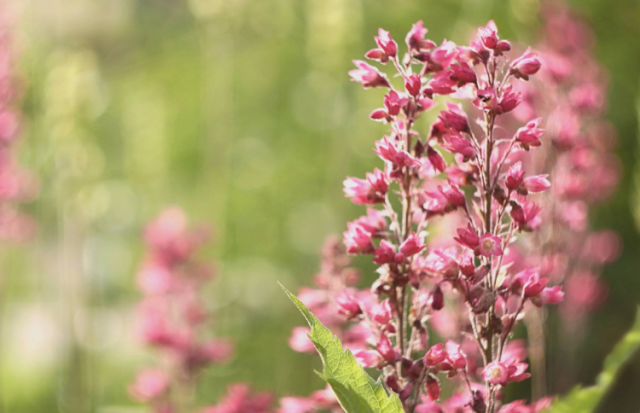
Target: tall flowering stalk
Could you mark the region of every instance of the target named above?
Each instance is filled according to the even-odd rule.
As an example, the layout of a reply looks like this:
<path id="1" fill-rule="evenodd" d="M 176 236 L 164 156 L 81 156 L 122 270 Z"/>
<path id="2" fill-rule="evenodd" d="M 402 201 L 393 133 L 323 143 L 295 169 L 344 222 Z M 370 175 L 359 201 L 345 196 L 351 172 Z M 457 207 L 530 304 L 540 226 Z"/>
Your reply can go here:
<path id="1" fill-rule="evenodd" d="M 342 335 L 358 330 L 358 341 L 344 340 L 364 367 L 378 368 L 388 389 L 398 394 L 407 412 L 485 412 L 538 411 L 548 403 L 544 399 L 528 406 L 523 402 L 501 403 L 502 389 L 510 383 L 529 378 L 523 342 L 510 340 L 515 327 L 530 307 L 561 302 L 563 294 L 560 286 L 552 286 L 535 261 L 515 272 L 511 255 L 516 237 L 526 237 L 540 226 L 542 217 L 536 194 L 549 190 L 548 176 L 526 174 L 526 162 L 544 141 L 540 119 L 528 119 L 513 133 L 507 132 L 514 119 L 508 115 L 522 103 L 523 98 L 515 85 L 529 80 L 542 66 L 537 54 L 529 50 L 516 59 L 509 60 L 510 42 L 499 38 L 497 27 L 491 20 L 467 47 L 445 40 L 439 45 L 427 39 L 422 21 L 415 24 L 405 38 L 407 53 L 400 56 L 398 46 L 389 33 L 381 29 L 375 40 L 377 47 L 366 53 L 366 58 L 392 67 L 398 76 L 389 77 L 371 64 L 358 60 L 349 76 L 364 87 L 385 89 L 383 107 L 372 112 L 370 118 L 390 125 L 390 133 L 375 143 L 374 151 L 385 164 L 362 178 L 347 178 L 344 183 L 344 194 L 356 204 L 368 206 L 367 215 L 348 223 L 343 241 L 349 254 L 370 256 L 377 266 L 379 276 L 369 291 L 357 291 L 338 270 L 334 275 L 338 289 L 323 282 L 315 292 L 303 291 L 300 299 L 323 320 L 342 316 L 342 323 L 334 323 Z M 447 101 L 426 134 L 420 132 L 418 121 L 424 112 L 435 109 L 438 94 L 469 102 L 464 106 Z M 282 413 L 313 412 L 327 410 L 310 399 L 286 399 L 281 408 Z M 293 342 L 298 350 L 306 350 L 300 333 Z M 429 229 L 434 233 L 429 246 L 424 243 Z"/>
<path id="2" fill-rule="evenodd" d="M 227 362 L 232 355 L 234 349 L 229 339 L 213 338 L 207 333 L 212 314 L 206 307 L 203 289 L 212 277 L 212 267 L 196 258 L 196 254 L 207 238 L 204 230 L 189 228 L 186 216 L 181 209 L 171 208 L 161 213 L 147 228 L 144 235 L 147 253 L 137 277 L 138 286 L 145 297 L 139 305 L 138 332 L 143 343 L 156 350 L 158 354 L 158 366 L 141 370 L 130 389 L 133 398 L 150 405 L 154 413 L 190 413 L 198 411 L 209 413 L 245 413 L 249 412 L 266 413 L 271 403 L 271 396 L 265 393 L 252 396 L 248 385 L 238 384 L 229 387 L 229 394 L 218 405 L 196 410 L 194 398 L 200 372 L 211 365 Z"/>
<path id="3" fill-rule="evenodd" d="M 589 214 L 594 205 L 610 197 L 617 186 L 620 174 L 619 160 L 612 152 L 615 142 L 615 130 L 602 116 L 606 103 L 607 72 L 592 57 L 593 35 L 589 27 L 565 5 L 556 2 L 545 4 L 543 11 L 543 40 L 539 46 L 541 59 L 544 63 L 537 80 L 520 86 L 525 102 L 514 111 L 519 120 L 543 115 L 546 119 L 546 138 L 548 143 L 527 160 L 530 170 L 549 172 L 553 178 L 553 188 L 545 194 L 544 222 L 534 238 L 520 250 L 521 260 L 542 262 L 543 274 L 557 282 L 563 281 L 566 297 L 560 308 L 563 330 L 567 332 L 561 341 L 563 347 L 573 347 L 584 332 L 584 325 L 588 316 L 604 302 L 608 290 L 599 276 L 604 265 L 616 259 L 620 249 L 619 236 L 608 230 L 594 231 L 589 225 Z M 564 368 L 551 375 L 557 380 L 562 377 L 567 385 L 571 370 L 568 356 L 574 349 L 570 348 L 563 352 Z M 528 318 L 529 329 L 542 331 L 536 318 Z"/>

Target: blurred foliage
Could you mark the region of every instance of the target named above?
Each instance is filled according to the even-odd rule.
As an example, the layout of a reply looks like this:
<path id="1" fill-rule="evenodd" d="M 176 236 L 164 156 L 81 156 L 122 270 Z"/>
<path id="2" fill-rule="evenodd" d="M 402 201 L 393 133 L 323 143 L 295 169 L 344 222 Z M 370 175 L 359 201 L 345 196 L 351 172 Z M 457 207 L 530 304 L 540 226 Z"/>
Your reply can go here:
<path id="1" fill-rule="evenodd" d="M 527 42 L 536 39 L 538 0 L 304 0 L 28 0 L 4 3 L 17 15 L 15 31 L 24 85 L 25 136 L 21 146 L 23 161 L 40 175 L 42 194 L 31 207 L 40 224 L 40 233 L 32 246 L 6 248 L 3 254 L 0 406 L 10 413 L 93 412 L 112 413 L 138 411 L 127 395 L 127 385 L 137 368 L 153 359 L 132 339 L 132 315 L 137 298 L 133 276 L 141 256 L 140 231 L 146 221 L 167 204 L 181 204 L 197 221 L 212 225 L 216 235 L 206 256 L 219 261 L 219 278 L 210 292 L 210 304 L 218 310 L 215 331 L 235 338 L 239 349 L 233 364 L 208 372 L 200 397 L 204 401 L 215 401 L 229 382 L 245 380 L 282 394 L 304 394 L 323 385 L 311 371 L 320 366 L 316 357 L 293 353 L 286 344 L 291 326 L 300 324 L 297 313 L 282 298 L 276 280 L 293 287 L 309 283 L 318 265 L 317 253 L 326 234 L 339 233 L 360 210 L 342 199 L 341 182 L 346 175 L 361 175 L 376 162 L 371 143 L 384 133 L 384 127 L 366 120 L 370 109 L 379 106 L 382 93 L 365 93 L 347 80 L 351 61 L 369 49 L 378 26 L 400 38 L 418 18 L 424 20 L 432 39 L 466 40 L 474 28 L 493 17 L 506 38 Z M 639 84 L 640 46 L 631 40 L 640 38 L 640 4 L 635 0 L 585 0 L 574 3 L 594 25 L 598 58 L 611 72 L 609 117 L 619 131 L 619 154 L 627 171 L 632 170 L 637 154 L 635 99 Z M 604 274 L 611 288 L 607 307 L 592 320 L 587 338 L 574 355 L 580 382 L 590 383 L 601 368 L 601 361 L 631 323 L 635 306 L 640 300 L 639 255 L 633 253 L 640 244 L 629 207 L 633 183 L 627 172 L 615 198 L 599 210 L 594 225 L 616 229 L 624 238 L 625 254 Z"/>
<path id="2" fill-rule="evenodd" d="M 619 375 L 619 371 L 632 357 L 640 348 L 640 308 L 636 315 L 636 319 L 631 329 L 615 347 L 610 355 L 605 359 L 603 371 L 598 375 L 597 382 L 594 386 L 585 388 L 577 387 L 573 389 L 565 396 L 554 402 L 550 409 L 546 410 L 549 413 L 588 413 L 596 411 L 602 400 L 617 376 Z"/>

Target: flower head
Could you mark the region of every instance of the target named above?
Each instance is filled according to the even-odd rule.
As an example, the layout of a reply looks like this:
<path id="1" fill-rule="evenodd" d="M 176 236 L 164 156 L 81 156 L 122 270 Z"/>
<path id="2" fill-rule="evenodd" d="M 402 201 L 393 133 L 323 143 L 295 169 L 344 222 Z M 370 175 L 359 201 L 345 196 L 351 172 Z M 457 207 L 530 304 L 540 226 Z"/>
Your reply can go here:
<path id="1" fill-rule="evenodd" d="M 363 61 L 357 60 L 353 63 L 359 68 L 350 71 L 349 74 L 354 82 L 355 81 L 361 83 L 364 88 L 385 87 L 389 87 L 390 85 L 386 77 L 374 67 Z"/>

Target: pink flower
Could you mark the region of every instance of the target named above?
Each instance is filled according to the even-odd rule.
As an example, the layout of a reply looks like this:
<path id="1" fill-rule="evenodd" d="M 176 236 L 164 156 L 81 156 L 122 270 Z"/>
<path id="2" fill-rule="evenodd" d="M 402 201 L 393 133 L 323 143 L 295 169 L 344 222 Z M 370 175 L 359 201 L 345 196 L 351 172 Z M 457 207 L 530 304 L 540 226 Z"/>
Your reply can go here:
<path id="1" fill-rule="evenodd" d="M 450 102 L 446 102 L 447 110 L 439 112 L 438 118 L 447 129 L 454 132 L 469 132 L 470 130 L 467 116 L 466 115 L 460 106 Z"/>
<path id="2" fill-rule="evenodd" d="M 423 21 L 419 21 L 413 25 L 411 29 L 406 36 L 405 41 L 410 50 L 415 50 L 417 51 L 431 49 L 436 46 L 432 41 L 424 39 L 428 31 L 423 25 Z"/>
<path id="3" fill-rule="evenodd" d="M 369 314 L 372 319 L 377 323 L 381 325 L 385 325 L 389 323 L 393 314 L 393 310 L 388 299 L 386 299 L 381 302 L 375 305 L 369 310 Z"/>
<path id="4" fill-rule="evenodd" d="M 478 249 L 479 245 L 480 239 L 475 231 L 469 223 L 466 228 L 461 228 L 457 229 L 458 237 L 454 238 L 460 244 L 469 248 L 472 250 Z"/>
<path id="5" fill-rule="evenodd" d="M 456 208 L 466 206 L 466 201 L 465 194 L 461 191 L 457 185 L 449 183 L 449 184 L 443 187 L 438 185 L 438 189 L 446 199 L 449 204 Z"/>
<path id="6" fill-rule="evenodd" d="M 417 166 L 421 164 L 406 151 L 397 149 L 396 144 L 386 137 L 375 143 L 376 148 L 374 152 L 383 159 L 392 163 L 397 168 L 401 168 L 409 166 Z"/>
<path id="7" fill-rule="evenodd" d="M 456 260 L 457 257 L 448 250 L 442 250 L 436 249 L 431 251 L 424 261 L 421 262 L 421 266 L 424 271 L 431 275 L 439 275 L 445 278 L 454 278 L 458 276 L 459 271 L 458 264 Z"/>
<path id="8" fill-rule="evenodd" d="M 480 239 L 479 244 L 479 249 L 481 254 L 486 257 L 493 256 L 497 256 L 502 255 L 503 252 L 501 246 L 501 239 L 493 234 L 488 233 L 483 235 Z"/>
<path id="9" fill-rule="evenodd" d="M 539 138 L 543 135 L 544 131 L 543 129 L 538 128 L 542 118 L 538 118 L 528 122 L 525 126 L 518 129 L 515 136 L 516 141 L 528 147 L 530 146 L 535 147 L 540 146 L 541 142 Z"/>
<path id="10" fill-rule="evenodd" d="M 516 294 L 524 293 L 524 297 L 530 298 L 538 296 L 545 288 L 549 280 L 546 278 L 541 278 L 538 272 L 535 268 L 528 268 L 516 274 L 511 281 L 510 287 Z"/>
<path id="11" fill-rule="evenodd" d="M 432 165 L 435 170 L 442 172 L 444 171 L 446 167 L 446 163 L 442 156 L 434 149 L 430 146 L 427 150 L 427 157 L 431 165 Z"/>
<path id="12" fill-rule="evenodd" d="M 160 396 L 168 390 L 170 383 L 168 375 L 164 371 L 157 369 L 147 369 L 141 371 L 137 376 L 134 382 L 129 389 L 132 396 L 139 401 L 150 401 Z"/>
<path id="13" fill-rule="evenodd" d="M 360 305 L 358 301 L 350 292 L 346 291 L 342 291 L 336 298 L 336 304 L 338 308 L 338 312 L 346 316 L 351 319 L 361 314 L 362 312 Z"/>
<path id="14" fill-rule="evenodd" d="M 562 301 L 564 297 L 564 293 L 561 286 L 556 286 L 552 287 L 544 288 L 540 294 L 540 298 L 543 304 L 556 304 Z"/>
<path id="15" fill-rule="evenodd" d="M 407 238 L 401 245 L 399 249 L 400 253 L 407 257 L 417 254 L 425 248 L 424 240 L 413 232 L 412 231 Z"/>
<path id="16" fill-rule="evenodd" d="M 384 105 L 387 110 L 387 113 L 391 116 L 397 116 L 400 112 L 403 107 L 408 103 L 409 99 L 406 97 L 401 97 L 398 93 L 394 91 L 390 91 L 384 98 Z"/>
<path id="17" fill-rule="evenodd" d="M 368 207 L 367 210 L 367 215 L 359 217 L 359 218 L 352 222 L 361 227 L 366 231 L 371 234 L 372 237 L 377 237 L 380 235 L 378 233 L 384 230 L 387 224 L 384 216 L 381 212 L 374 208 Z"/>
<path id="18" fill-rule="evenodd" d="M 444 141 L 441 146 L 450 152 L 462 155 L 465 161 L 475 158 L 476 154 L 477 154 L 476 150 L 471 143 L 459 134 L 448 134 L 443 137 Z"/>
<path id="19" fill-rule="evenodd" d="M 443 343 L 438 343 L 430 348 L 424 357 L 424 362 L 427 367 L 435 367 L 447 360 L 447 354 L 443 347 Z"/>
<path id="20" fill-rule="evenodd" d="M 484 380 L 492 384 L 505 386 L 510 382 L 518 382 L 530 377 L 530 373 L 526 373 L 527 365 L 526 363 L 521 363 L 517 362 L 508 364 L 503 362 L 493 361 L 486 366 L 483 371 L 482 376 Z"/>
<path id="21" fill-rule="evenodd" d="M 521 103 L 523 99 L 521 93 L 514 91 L 512 85 L 507 85 L 502 91 L 499 101 L 499 107 L 496 114 L 502 114 L 510 112 L 514 109 Z"/>
<path id="22" fill-rule="evenodd" d="M 440 396 L 440 385 L 438 381 L 429 375 L 427 378 L 425 385 L 425 388 L 427 392 L 427 395 L 430 401 L 435 401 L 439 400 Z"/>
<path id="23" fill-rule="evenodd" d="M 298 352 L 307 353 L 315 353 L 315 347 L 312 342 L 309 338 L 310 330 L 308 327 L 296 327 L 292 330 L 292 334 L 288 341 L 289 346 L 294 350 Z"/>
<path id="24" fill-rule="evenodd" d="M 476 73 L 466 62 L 462 62 L 457 65 L 452 65 L 451 68 L 452 74 L 451 72 L 450 78 L 458 83 L 458 86 L 462 86 L 469 83 L 476 84 L 477 80 Z"/>
<path id="25" fill-rule="evenodd" d="M 356 204 L 372 204 L 384 202 L 386 193 L 388 189 L 387 179 L 385 174 L 376 168 L 373 173 L 367 173 L 366 180 L 351 177 L 346 179 L 344 182 L 344 194 L 348 197 Z"/>
<path id="26" fill-rule="evenodd" d="M 484 46 L 489 49 L 493 49 L 497 47 L 499 39 L 497 33 L 498 29 L 493 20 L 490 20 L 485 27 L 478 28 L 478 37 Z"/>
<path id="27" fill-rule="evenodd" d="M 443 95 L 445 95 L 453 93 L 458 83 L 457 81 L 451 78 L 451 73 L 444 71 L 436 74 L 432 78 L 427 85 L 429 89 L 431 89 L 432 93 Z"/>
<path id="28" fill-rule="evenodd" d="M 458 55 L 458 50 L 456 46 L 453 42 L 445 40 L 443 43 L 432 51 L 429 56 L 429 61 L 434 64 L 438 66 L 440 70 L 448 68 L 453 61 Z"/>
<path id="29" fill-rule="evenodd" d="M 372 49 L 365 53 L 365 57 L 368 59 L 378 61 L 382 63 L 382 64 L 386 64 L 389 60 L 389 56 L 386 55 L 384 51 L 378 48 L 374 49 Z"/>
<path id="30" fill-rule="evenodd" d="M 364 88 L 385 87 L 390 87 L 389 83 L 385 76 L 374 67 L 363 61 L 357 60 L 353 63 L 359 68 L 349 71 L 349 75 L 352 77 L 352 81 L 360 82 Z"/>
<path id="31" fill-rule="evenodd" d="M 483 380 L 495 385 L 506 385 L 508 381 L 509 377 L 507 366 L 501 362 L 493 361 L 486 366 L 483 370 L 482 375 Z"/>
<path id="32" fill-rule="evenodd" d="M 280 408 L 278 409 L 278 413 L 309 413 L 316 412 L 316 403 L 313 399 L 301 397 L 285 397 L 280 399 Z"/>
<path id="33" fill-rule="evenodd" d="M 541 210 L 535 203 L 531 201 L 525 202 L 523 206 L 512 200 L 510 203 L 511 208 L 509 214 L 520 230 L 525 230 L 529 231 L 535 229 L 541 222 L 539 214 L 540 214 Z"/>
<path id="34" fill-rule="evenodd" d="M 381 265 L 391 263 L 395 261 L 396 253 L 393 244 L 386 240 L 382 240 L 380 243 L 380 247 L 375 249 L 375 256 L 373 260 L 376 264 Z"/>
<path id="35" fill-rule="evenodd" d="M 535 176 L 528 177 L 524 179 L 524 186 L 528 192 L 535 193 L 544 191 L 549 188 L 551 184 L 547 178 L 548 175 L 537 175 Z"/>
<path id="36" fill-rule="evenodd" d="M 395 41 L 393 41 L 388 31 L 386 31 L 380 28 L 378 31 L 378 36 L 373 38 L 375 41 L 379 48 L 389 57 L 395 57 L 397 53 L 397 45 Z"/>
<path id="37" fill-rule="evenodd" d="M 525 297 L 534 297 L 539 295 L 543 291 L 547 284 L 549 280 L 545 278 L 540 278 L 538 271 L 532 271 L 529 273 L 529 277 L 526 281 L 523 288 Z"/>
<path id="38" fill-rule="evenodd" d="M 533 53 L 530 48 L 527 48 L 526 52 L 520 57 L 514 60 L 511 64 L 511 72 L 515 74 L 516 77 L 523 79 L 528 80 L 528 76 L 532 75 L 538 72 L 541 66 L 541 63 L 538 57 L 537 53 Z"/>
<path id="39" fill-rule="evenodd" d="M 415 97 L 419 95 L 422 85 L 420 75 L 416 74 L 411 74 L 405 78 L 404 83 L 405 88 L 409 94 Z"/>
<path id="40" fill-rule="evenodd" d="M 505 179 L 505 183 L 506 187 L 510 190 L 517 190 L 524 181 L 524 172 L 522 168 L 522 162 L 518 162 L 511 166 L 508 171 Z"/>
<path id="41" fill-rule="evenodd" d="M 350 254 L 370 254 L 374 252 L 374 247 L 372 242 L 371 235 L 366 229 L 354 222 L 350 222 L 348 225 L 348 230 L 343 233 L 344 239 L 344 243 L 347 248 L 347 252 Z"/>
<path id="42" fill-rule="evenodd" d="M 388 337 L 385 333 L 382 333 L 379 341 L 377 345 L 377 350 L 378 352 L 386 362 L 390 364 L 395 363 L 398 358 L 398 353 L 397 353 Z"/>
<path id="43" fill-rule="evenodd" d="M 381 358 L 380 353 L 376 351 L 368 350 L 360 350 L 353 353 L 356 360 L 359 364 L 365 368 L 369 368 L 376 367 L 380 364 Z"/>

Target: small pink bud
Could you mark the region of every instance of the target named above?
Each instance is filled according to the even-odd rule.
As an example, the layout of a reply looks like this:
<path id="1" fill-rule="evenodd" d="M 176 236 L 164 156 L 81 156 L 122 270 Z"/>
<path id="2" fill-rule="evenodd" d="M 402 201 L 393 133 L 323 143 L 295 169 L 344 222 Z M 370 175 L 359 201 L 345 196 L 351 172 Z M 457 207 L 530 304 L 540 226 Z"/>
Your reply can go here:
<path id="1" fill-rule="evenodd" d="M 430 146 L 427 150 L 427 156 L 429 160 L 429 161 L 434 168 L 435 169 L 441 172 L 443 172 L 444 171 L 446 167 L 446 163 L 444 159 L 436 150 L 431 147 Z"/>
<path id="2" fill-rule="evenodd" d="M 511 64 L 511 72 L 515 74 L 517 78 L 518 77 L 527 80 L 529 76 L 534 74 L 538 72 L 541 66 L 541 63 L 538 57 L 537 53 L 533 53 L 529 47 L 526 52 L 519 58 L 514 60 Z"/>
<path id="3" fill-rule="evenodd" d="M 457 229 L 458 237 L 454 238 L 458 243 L 471 249 L 471 250 L 475 250 L 479 245 L 480 239 L 475 231 L 469 223 L 466 228 L 461 228 Z"/>
<path id="4" fill-rule="evenodd" d="M 411 29 L 406 36 L 405 41 L 410 50 L 414 50 L 416 51 L 432 49 L 435 45 L 432 41 L 423 39 L 428 31 L 423 25 L 423 21 L 419 21 L 413 25 Z"/>
<path id="5" fill-rule="evenodd" d="M 416 74 L 412 74 L 405 78 L 404 86 L 408 93 L 414 97 L 420 95 L 421 85 L 421 80 L 420 75 Z"/>
<path id="6" fill-rule="evenodd" d="M 497 49 L 504 53 L 505 52 L 507 52 L 511 50 L 511 45 L 509 41 L 505 40 L 500 40 L 497 44 Z"/>
<path id="7" fill-rule="evenodd" d="M 383 64 L 387 63 L 389 61 L 389 57 L 387 56 L 383 50 L 377 49 L 372 49 L 365 53 L 365 57 L 368 59 L 372 60 L 379 61 Z"/>
<path id="8" fill-rule="evenodd" d="M 518 189 L 522 184 L 524 180 L 524 173 L 521 162 L 518 162 L 511 166 L 508 171 L 505 180 L 505 184 L 508 189 L 513 191 Z"/>
<path id="9" fill-rule="evenodd" d="M 370 119 L 377 121 L 386 121 L 389 115 L 388 114 L 384 109 L 376 109 L 369 115 Z"/>
<path id="10" fill-rule="evenodd" d="M 417 254 L 425 248 L 424 240 L 413 232 L 412 231 L 407 238 L 401 245 L 399 249 L 402 254 L 408 257 Z"/>
<path id="11" fill-rule="evenodd" d="M 396 377 L 392 375 L 391 375 L 387 377 L 386 376 L 385 382 L 388 388 L 394 392 L 396 393 L 400 393 L 401 389 L 401 388 Z"/>
<path id="12" fill-rule="evenodd" d="M 387 363 L 391 364 L 396 362 L 398 358 L 398 355 L 396 351 L 393 347 L 390 340 L 385 333 L 382 333 L 379 341 L 377 345 L 377 351 Z"/>
<path id="13" fill-rule="evenodd" d="M 374 38 L 375 41 L 378 46 L 387 56 L 391 57 L 395 57 L 397 53 L 397 45 L 395 41 L 393 41 L 388 31 L 386 31 L 380 28 L 378 32 L 378 36 Z"/>
<path id="14" fill-rule="evenodd" d="M 430 375 L 426 379 L 425 388 L 426 392 L 429 399 L 434 402 L 440 399 L 440 385 L 437 379 Z"/>
<path id="15" fill-rule="evenodd" d="M 436 284 L 436 285 L 431 293 L 431 295 L 429 299 L 429 304 L 432 310 L 437 311 L 441 310 L 444 306 L 444 296 L 439 284 Z"/>
<path id="16" fill-rule="evenodd" d="M 524 186 L 528 192 L 535 193 L 544 191 L 549 188 L 551 184 L 547 178 L 548 175 L 539 175 L 528 177 L 524 179 Z"/>
<path id="17" fill-rule="evenodd" d="M 489 49 L 493 49 L 497 47 L 499 39 L 497 33 L 498 29 L 493 20 L 490 20 L 485 27 L 478 29 L 478 36 L 480 40 L 485 47 Z"/>

